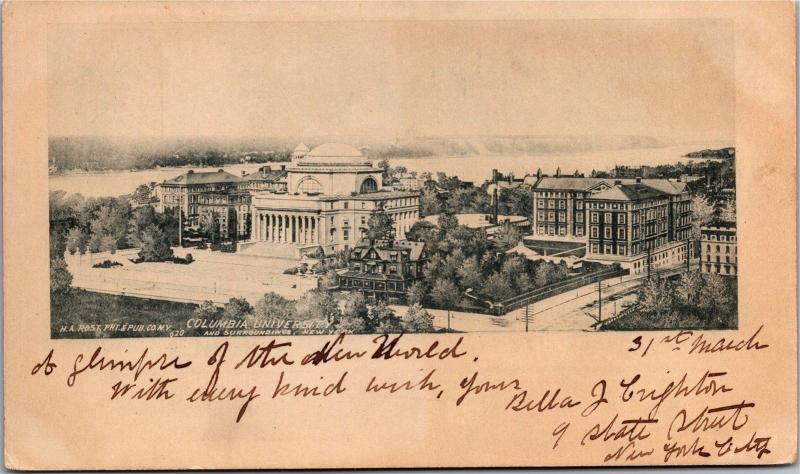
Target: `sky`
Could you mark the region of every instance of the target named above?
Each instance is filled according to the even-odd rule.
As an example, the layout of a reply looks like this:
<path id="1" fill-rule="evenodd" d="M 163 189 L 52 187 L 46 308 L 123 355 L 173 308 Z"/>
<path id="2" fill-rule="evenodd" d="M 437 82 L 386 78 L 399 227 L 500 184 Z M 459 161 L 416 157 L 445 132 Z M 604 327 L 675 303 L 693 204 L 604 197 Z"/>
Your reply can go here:
<path id="1" fill-rule="evenodd" d="M 568 21 L 362 22 L 184 23 L 137 25 L 83 24 L 53 25 L 48 32 L 48 117 L 50 135 L 202 137 L 277 136 L 359 136 L 386 139 L 426 136 L 525 135 L 644 135 L 680 140 L 691 139 L 733 141 L 735 104 L 733 27 L 729 22 L 708 20 L 572 20 Z"/>

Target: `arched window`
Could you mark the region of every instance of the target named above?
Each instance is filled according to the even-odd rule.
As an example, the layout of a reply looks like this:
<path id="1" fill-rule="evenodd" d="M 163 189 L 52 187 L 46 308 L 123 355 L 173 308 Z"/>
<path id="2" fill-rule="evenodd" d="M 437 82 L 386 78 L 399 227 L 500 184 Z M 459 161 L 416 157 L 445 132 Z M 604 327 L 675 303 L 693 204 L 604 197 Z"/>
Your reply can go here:
<path id="1" fill-rule="evenodd" d="M 367 193 L 376 192 L 378 188 L 377 183 L 374 178 L 368 176 L 362 183 L 360 189 L 360 193 Z"/>
<path id="2" fill-rule="evenodd" d="M 302 179 L 298 185 L 298 193 L 322 193 L 322 188 L 319 182 L 315 178 L 307 177 Z"/>

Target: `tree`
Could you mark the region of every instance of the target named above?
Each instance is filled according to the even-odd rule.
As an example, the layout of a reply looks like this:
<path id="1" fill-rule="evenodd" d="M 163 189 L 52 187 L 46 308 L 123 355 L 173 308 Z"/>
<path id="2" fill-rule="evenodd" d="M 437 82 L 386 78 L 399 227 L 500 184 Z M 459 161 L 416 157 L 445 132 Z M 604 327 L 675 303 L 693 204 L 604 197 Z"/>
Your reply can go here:
<path id="1" fill-rule="evenodd" d="M 67 235 L 66 247 L 70 254 L 75 254 L 76 252 L 83 254 L 86 252 L 88 243 L 85 235 L 80 228 L 76 227 L 71 227 Z"/>
<path id="2" fill-rule="evenodd" d="M 128 226 L 128 240 L 131 245 L 138 246 L 141 244 L 141 237 L 145 229 L 152 225 L 158 225 L 159 221 L 158 217 L 153 206 L 147 205 L 145 206 L 141 206 L 133 210 Z"/>
<path id="3" fill-rule="evenodd" d="M 438 217 L 438 224 L 440 235 L 444 236 L 449 232 L 457 228 L 459 226 L 457 217 L 453 214 L 448 212 L 442 212 Z"/>
<path id="4" fill-rule="evenodd" d="M 415 222 L 406 234 L 406 239 L 413 241 L 428 242 L 436 239 L 437 232 L 434 224 L 425 220 L 420 220 Z"/>
<path id="5" fill-rule="evenodd" d="M 385 183 L 391 182 L 393 175 L 393 171 L 388 160 L 389 159 L 384 158 L 378 163 L 377 167 L 382 170 L 382 176 Z"/>
<path id="6" fill-rule="evenodd" d="M 217 212 L 210 212 L 202 215 L 199 220 L 199 231 L 207 237 L 213 244 L 219 242 L 220 236 L 220 225 Z"/>
<path id="7" fill-rule="evenodd" d="M 495 235 L 494 239 L 500 251 L 504 251 L 508 250 L 516 246 L 521 240 L 521 235 L 519 231 L 515 226 L 508 222 L 506 222 Z"/>
<path id="8" fill-rule="evenodd" d="M 393 219 L 385 211 L 382 207 L 378 207 L 371 215 L 367 223 L 368 227 L 366 235 L 366 238 L 370 240 L 393 240 L 395 236 L 395 231 Z"/>
<path id="9" fill-rule="evenodd" d="M 314 289 L 305 293 L 295 304 L 296 314 L 299 320 L 323 320 L 333 325 L 341 316 L 341 312 L 337 303 L 331 294 L 325 290 Z"/>
<path id="10" fill-rule="evenodd" d="M 538 287 L 542 287 L 547 285 L 555 281 L 554 274 L 554 267 L 551 263 L 546 261 L 542 261 L 536 268 L 534 275 L 534 284 Z"/>
<path id="11" fill-rule="evenodd" d="M 342 300 L 340 316 L 333 322 L 332 327 L 335 333 L 350 334 L 358 334 L 371 332 L 369 312 L 364 295 L 360 292 L 350 292 Z"/>
<path id="12" fill-rule="evenodd" d="M 244 320 L 247 316 L 253 312 L 253 308 L 245 298 L 239 297 L 233 297 L 223 306 L 223 316 L 225 319 L 236 320 Z"/>
<path id="13" fill-rule="evenodd" d="M 675 293 L 681 303 L 688 306 L 694 306 L 703 284 L 702 278 L 698 272 L 686 271 L 682 275 L 675 289 Z"/>
<path id="14" fill-rule="evenodd" d="M 436 215 L 442 212 L 442 205 L 440 201 L 438 193 L 433 189 L 426 188 L 422 190 L 420 197 L 420 212 L 422 216 Z"/>
<path id="15" fill-rule="evenodd" d="M 700 292 L 700 308 L 707 313 L 719 312 L 724 313 L 728 311 L 733 299 L 729 293 L 725 280 L 725 278 L 715 273 L 708 273 L 703 275 L 703 286 Z"/>
<path id="16" fill-rule="evenodd" d="M 412 304 L 408 309 L 402 319 L 402 323 L 404 331 L 410 333 L 425 333 L 434 332 L 433 317 L 428 312 L 428 311 L 418 304 Z"/>
<path id="17" fill-rule="evenodd" d="M 151 185 L 145 184 L 140 184 L 135 190 L 132 195 L 132 199 L 137 202 L 142 204 L 152 202 L 152 189 Z"/>
<path id="18" fill-rule="evenodd" d="M 295 312 L 295 307 L 293 302 L 274 292 L 270 292 L 265 294 L 256 304 L 253 311 L 255 318 L 262 319 L 275 318 L 284 321 L 293 319 Z"/>
<path id="19" fill-rule="evenodd" d="M 479 289 L 482 285 L 483 275 L 482 275 L 480 266 L 476 257 L 472 256 L 465 260 L 457 272 L 462 287 L 467 288 L 471 288 L 475 290 Z"/>
<path id="20" fill-rule="evenodd" d="M 436 280 L 431 293 L 431 297 L 436 304 L 447 309 L 448 323 L 448 332 L 450 329 L 450 314 L 451 310 L 460 300 L 460 294 L 456 285 L 450 279 L 439 278 L 441 279 Z"/>
<path id="21" fill-rule="evenodd" d="M 61 258 L 50 259 L 50 290 L 51 294 L 65 294 L 70 291 L 73 278 L 67 267 L 65 260 Z"/>
<path id="22" fill-rule="evenodd" d="M 736 222 L 736 200 L 729 200 L 725 206 L 721 208 L 719 214 L 720 220 L 727 222 Z"/>
<path id="23" fill-rule="evenodd" d="M 425 303 L 428 293 L 428 289 L 426 285 L 421 281 L 416 281 L 411 285 L 407 291 L 407 302 L 410 306 L 416 304 L 421 305 Z"/>
<path id="24" fill-rule="evenodd" d="M 146 228 L 141 237 L 139 257 L 146 262 L 155 262 L 169 260 L 173 255 L 173 251 L 169 244 L 168 240 L 162 230 L 153 224 Z"/>
<path id="25" fill-rule="evenodd" d="M 371 326 L 375 329 L 372 332 L 389 334 L 392 333 L 402 333 L 403 329 L 402 320 L 396 315 L 392 309 L 387 306 L 385 302 L 379 301 L 377 304 L 370 308 L 369 314 L 371 322 Z"/>
<path id="26" fill-rule="evenodd" d="M 510 298 L 514 295 L 512 285 L 509 277 L 501 272 L 493 272 L 486 280 L 482 289 L 483 294 L 491 301 L 498 302 L 506 300 Z"/>
<path id="27" fill-rule="evenodd" d="M 115 254 L 117 249 L 118 240 L 109 234 L 104 234 L 100 239 L 100 251 L 105 252 L 110 252 L 111 254 Z"/>
<path id="28" fill-rule="evenodd" d="M 658 278 L 648 278 L 645 282 L 639 289 L 638 294 L 638 301 L 642 311 L 651 315 L 655 315 L 658 320 L 672 307 L 672 292 L 666 280 Z"/>
<path id="29" fill-rule="evenodd" d="M 700 228 L 708 223 L 713 219 L 715 211 L 714 206 L 710 203 L 708 199 L 701 195 L 694 195 L 692 198 L 692 208 L 693 214 L 692 227 L 692 231 L 691 235 L 693 240 L 700 240 Z"/>
<path id="30" fill-rule="evenodd" d="M 194 314 L 196 318 L 201 319 L 206 319 L 210 320 L 217 319 L 219 315 L 219 312 L 213 301 L 209 300 L 205 300 L 195 309 Z"/>

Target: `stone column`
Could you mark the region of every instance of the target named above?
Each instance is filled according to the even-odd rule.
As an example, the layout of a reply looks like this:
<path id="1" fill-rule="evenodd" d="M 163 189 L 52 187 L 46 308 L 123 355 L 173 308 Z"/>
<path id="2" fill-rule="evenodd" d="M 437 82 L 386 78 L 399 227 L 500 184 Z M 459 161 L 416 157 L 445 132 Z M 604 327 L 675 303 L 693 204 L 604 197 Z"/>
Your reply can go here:
<path id="1" fill-rule="evenodd" d="M 260 239 L 259 229 L 258 224 L 259 226 L 259 214 L 257 211 L 253 211 L 251 219 L 252 219 L 251 232 L 251 237 L 250 235 L 251 240 L 256 240 L 256 241 Z"/>
<path id="2" fill-rule="evenodd" d="M 305 222 L 306 218 L 303 214 L 299 218 L 299 243 L 303 244 L 307 243 L 305 242 L 306 220 Z"/>

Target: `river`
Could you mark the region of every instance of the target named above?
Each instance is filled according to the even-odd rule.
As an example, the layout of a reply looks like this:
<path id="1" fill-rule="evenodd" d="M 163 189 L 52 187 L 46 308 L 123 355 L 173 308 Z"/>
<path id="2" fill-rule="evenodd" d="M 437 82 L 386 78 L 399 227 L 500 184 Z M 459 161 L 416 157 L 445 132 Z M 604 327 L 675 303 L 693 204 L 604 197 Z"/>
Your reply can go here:
<path id="1" fill-rule="evenodd" d="M 563 174 L 572 174 L 576 169 L 588 175 L 593 170 L 610 170 L 616 165 L 632 166 L 670 164 L 694 160 L 683 157 L 687 153 L 709 148 L 721 148 L 729 145 L 717 143 L 688 145 L 658 148 L 596 151 L 583 153 L 503 156 L 491 155 L 391 159 L 392 166 L 404 166 L 410 171 L 435 173 L 441 171 L 450 176 L 455 175 L 462 179 L 479 185 L 491 177 L 491 169 L 498 169 L 503 175 L 512 171 L 518 178 L 528 173 L 533 174 L 540 167 L 545 174 L 554 174 L 559 166 Z M 138 172 L 122 171 L 91 173 L 70 173 L 49 176 L 49 190 L 62 190 L 68 193 L 79 193 L 85 196 L 115 196 L 130 193 L 140 184 L 170 179 L 191 169 L 199 171 L 213 171 L 216 167 L 204 168 L 195 167 L 146 169 Z M 239 164 L 222 167 L 226 171 L 240 177 L 242 171 L 253 172 L 263 164 Z"/>

